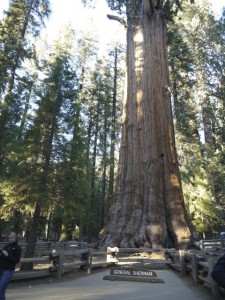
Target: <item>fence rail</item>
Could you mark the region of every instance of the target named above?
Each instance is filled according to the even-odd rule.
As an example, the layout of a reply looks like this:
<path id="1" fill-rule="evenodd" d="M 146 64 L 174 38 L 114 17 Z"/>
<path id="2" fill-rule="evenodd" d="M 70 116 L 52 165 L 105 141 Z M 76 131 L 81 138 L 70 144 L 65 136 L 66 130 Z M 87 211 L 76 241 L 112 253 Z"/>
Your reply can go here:
<path id="1" fill-rule="evenodd" d="M 75 249 L 66 250 L 61 248 L 56 250 L 54 249 L 46 255 L 48 250 L 41 250 L 36 257 L 28 258 L 21 258 L 20 262 L 17 267 L 12 280 L 16 280 L 49 276 L 56 276 L 59 280 L 65 272 L 78 269 L 82 269 L 89 273 L 95 268 L 100 267 L 108 266 L 114 264 L 117 260 L 109 258 L 114 254 L 110 250 L 106 251 L 94 251 L 90 248 L 73 250 Z M 32 263 L 34 268 L 33 270 L 29 271 L 20 271 L 21 265 L 27 263 Z M 44 269 L 39 266 L 44 264 Z"/>
<path id="2" fill-rule="evenodd" d="M 206 286 L 211 289 L 211 292 L 215 299 L 219 299 L 220 291 L 224 291 L 222 288 L 221 290 L 211 276 L 211 273 L 216 262 L 219 259 L 220 255 L 217 256 L 207 255 L 202 251 L 199 251 L 195 253 L 188 252 L 188 251 L 181 250 L 178 252 L 170 254 L 171 261 L 170 266 L 174 269 L 180 272 L 181 276 L 183 277 L 187 275 L 191 275 L 193 284 L 196 285 L 200 283 Z"/>
<path id="3" fill-rule="evenodd" d="M 181 276 L 191 276 L 193 284 L 196 285 L 200 283 L 210 288 L 211 292 L 215 299 L 219 299 L 220 290 L 218 286 L 211 276 L 212 269 L 222 253 L 221 251 L 218 255 L 208 255 L 204 249 L 200 250 L 192 250 L 186 251 L 182 250 L 178 251 L 172 249 L 126 248 L 108 247 L 106 251 L 99 251 L 86 245 L 78 244 L 70 242 L 59 245 L 53 243 L 49 244 L 43 243 L 37 243 L 36 246 L 35 257 L 31 258 L 21 258 L 20 264 L 32 262 L 36 267 L 44 264 L 46 269 L 34 267 L 34 270 L 26 272 L 17 270 L 14 275 L 13 280 L 25 279 L 30 278 L 49 276 L 54 276 L 60 280 L 65 272 L 78 269 L 82 269 L 89 273 L 95 268 L 107 266 L 115 264 L 139 263 L 144 264 L 164 264 L 180 272 Z M 157 258 L 153 259 L 149 254 L 158 252 L 164 255 L 161 259 Z"/>
<path id="4" fill-rule="evenodd" d="M 14 275 L 13 280 L 42 277 L 47 276 L 56 276 L 59 280 L 65 272 L 77 269 L 82 269 L 89 273 L 95 268 L 109 266 L 114 264 L 135 263 L 147 263 L 151 262 L 160 263 L 169 263 L 169 260 L 161 259 L 153 260 L 149 258 L 136 256 L 132 256 L 132 254 L 137 254 L 157 252 L 161 252 L 161 249 L 148 249 L 142 248 L 137 249 L 131 248 L 126 248 L 120 249 L 115 247 L 113 248 L 108 247 L 106 251 L 98 251 L 88 247 L 79 249 L 74 245 L 63 245 L 62 247 L 51 245 L 51 247 L 43 244 L 39 248 L 40 244 L 36 244 L 35 258 L 21 258 L 21 260 Z M 20 266 L 24 263 L 32 263 L 34 267 L 33 271 L 20 271 Z M 176 251 L 173 249 L 169 249 L 165 251 L 169 253 Z M 39 266 L 44 265 L 45 269 Z"/>

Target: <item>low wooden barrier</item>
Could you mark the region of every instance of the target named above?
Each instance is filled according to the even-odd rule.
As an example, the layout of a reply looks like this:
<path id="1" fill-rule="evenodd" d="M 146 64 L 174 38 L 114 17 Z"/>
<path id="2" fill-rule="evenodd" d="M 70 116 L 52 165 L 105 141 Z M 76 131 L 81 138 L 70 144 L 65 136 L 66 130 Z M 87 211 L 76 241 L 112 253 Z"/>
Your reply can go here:
<path id="1" fill-rule="evenodd" d="M 35 265 L 46 264 L 50 267 L 42 269 L 41 267 L 38 271 L 38 269 L 34 269 L 30 271 L 19 271 L 17 267 L 17 269 L 14 273 L 13 279 L 11 280 L 30 279 L 40 277 L 52 276 L 53 275 L 50 270 L 51 267 L 50 266 L 52 263 L 52 259 L 51 259 L 48 257 L 40 257 L 36 258 L 36 257 L 34 258 L 22 258 L 19 265 L 19 268 L 22 263 L 32 263 Z"/>
<path id="2" fill-rule="evenodd" d="M 40 257 L 44 255 L 48 255 L 51 251 L 55 250 L 58 251 L 65 250 L 67 251 L 81 249 L 93 248 L 93 244 L 88 244 L 84 242 L 68 241 L 62 242 L 42 241 L 37 241 L 35 244 L 35 250 L 34 257 Z M 19 241 L 19 243 L 22 249 L 22 257 L 24 257 L 25 250 L 28 243 Z M 0 250 L 4 248 L 4 246 L 8 244 L 8 242 L 0 242 Z"/>
<path id="3" fill-rule="evenodd" d="M 224 240 L 220 239 L 209 239 L 207 240 L 201 240 L 199 243 L 199 245 L 202 250 L 207 248 L 208 247 L 216 249 L 217 248 L 219 249 L 223 247 Z"/>
<path id="4" fill-rule="evenodd" d="M 181 276 L 191 275 L 192 280 L 195 285 L 200 283 L 210 288 L 211 292 L 215 299 L 219 299 L 220 290 L 218 286 L 211 276 L 212 269 L 219 258 L 219 256 L 206 255 L 204 251 L 193 250 L 185 251 L 184 250 L 176 251 L 173 249 L 128 248 L 107 247 L 107 251 L 96 250 L 89 247 L 77 249 L 76 245 L 70 246 L 52 247 L 52 244 L 50 248 L 51 252 L 45 249 L 38 253 L 38 257 L 30 258 L 22 258 L 20 263 L 31 262 L 35 265 L 46 264 L 46 269 L 41 268 L 26 272 L 16 271 L 13 280 L 49 276 L 56 276 L 59 280 L 65 272 L 77 269 L 82 269 L 90 274 L 93 268 L 103 267 L 115 264 L 133 264 L 138 263 L 143 264 L 164 264 L 180 272 Z M 152 258 L 150 254 L 157 253 L 157 252 L 161 253 L 162 258 Z"/>
<path id="5" fill-rule="evenodd" d="M 92 253 L 90 250 L 84 249 L 80 249 L 82 250 L 68 251 L 61 250 L 59 254 L 57 268 L 57 278 L 60 279 L 66 271 L 75 269 L 80 268 L 81 268 L 87 271 L 87 273 L 91 273 L 92 257 Z"/>
<path id="6" fill-rule="evenodd" d="M 211 273 L 215 264 L 220 256 L 215 256 L 207 255 L 202 251 L 191 252 L 182 250 L 178 252 L 170 254 L 171 261 L 170 266 L 174 269 L 180 272 L 182 277 L 188 274 L 192 277 L 193 284 L 197 285 L 199 283 L 203 284 L 209 288 L 210 288 L 211 292 L 215 299 L 219 299 L 220 292 L 224 290 L 219 288 L 217 284 L 211 276 Z"/>
<path id="7" fill-rule="evenodd" d="M 86 249 L 79 249 L 75 250 L 71 249 L 67 250 L 57 250 L 53 249 L 53 251 L 44 256 L 40 256 L 31 258 L 21 258 L 19 265 L 18 265 L 13 277 L 13 280 L 16 280 L 49 276 L 55 276 L 60 280 L 65 272 L 74 270 L 79 269 L 84 269 L 89 275 L 93 268 L 102 267 L 108 266 L 114 264 L 116 260 L 113 261 L 106 258 L 110 255 L 110 251 L 106 251 L 102 252 L 98 251 L 93 252 L 93 250 L 88 248 Z M 22 263 L 31 263 L 35 266 L 32 271 L 20 271 L 19 269 Z M 40 267 L 41 263 L 46 265 L 44 267 Z"/>
<path id="8" fill-rule="evenodd" d="M 110 261 L 124 264 L 125 263 L 140 263 L 144 264 L 149 263 L 154 264 L 152 263 L 159 264 L 169 264 L 171 261 L 168 255 L 170 253 L 175 253 L 175 249 L 170 249 L 154 248 L 156 249 L 150 248 L 118 248 L 116 247 L 112 248 L 108 247 L 107 249 L 108 253 L 107 252 L 108 257 L 107 260 Z M 156 256 L 152 254 L 158 254 L 156 253 L 161 253 L 161 258 L 153 258 Z M 150 256 L 153 255 L 153 257 Z"/>
<path id="9" fill-rule="evenodd" d="M 56 276 L 59 280 L 65 272 L 77 269 L 82 269 L 89 273 L 95 268 L 104 267 L 116 264 L 135 263 L 139 263 L 143 264 L 148 263 L 161 263 L 166 264 L 170 263 L 170 259 L 154 259 L 146 257 L 140 254 L 146 253 L 147 254 L 154 252 L 165 252 L 166 255 L 175 251 L 174 249 L 166 249 L 132 248 L 120 248 L 114 247 L 112 248 L 108 247 L 106 251 L 94 250 L 89 247 L 82 249 L 78 249 L 75 244 L 67 246 L 62 244 L 60 245 L 51 245 L 50 248 L 51 252 L 46 249 L 49 245 L 45 246 L 37 252 L 37 256 L 32 258 L 21 258 L 21 260 L 14 275 L 13 280 L 33 278 L 48 276 Z M 28 262 L 33 263 L 34 267 L 32 271 L 19 271 L 20 264 Z M 39 266 L 44 264 L 44 267 Z"/>

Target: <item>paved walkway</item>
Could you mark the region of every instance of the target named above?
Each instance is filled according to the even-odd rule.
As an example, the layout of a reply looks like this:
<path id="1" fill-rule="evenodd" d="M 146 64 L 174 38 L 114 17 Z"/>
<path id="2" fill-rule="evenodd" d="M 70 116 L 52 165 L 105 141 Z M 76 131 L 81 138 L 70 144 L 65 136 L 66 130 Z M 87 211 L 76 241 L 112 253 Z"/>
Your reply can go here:
<path id="1" fill-rule="evenodd" d="M 56 299 L 65 300 L 148 300 L 181 300 L 209 300 L 214 298 L 210 294 L 210 290 L 207 289 L 203 292 L 191 287 L 180 278 L 178 274 L 171 270 L 156 270 L 157 277 L 164 279 L 165 283 L 149 283 L 125 281 L 115 281 L 103 280 L 104 275 L 109 275 L 110 271 L 109 269 L 105 269 L 100 272 L 95 273 L 78 278 L 65 282 L 44 284 L 31 286 L 27 285 L 16 286 L 10 285 L 6 293 L 6 300 L 47 300 Z"/>

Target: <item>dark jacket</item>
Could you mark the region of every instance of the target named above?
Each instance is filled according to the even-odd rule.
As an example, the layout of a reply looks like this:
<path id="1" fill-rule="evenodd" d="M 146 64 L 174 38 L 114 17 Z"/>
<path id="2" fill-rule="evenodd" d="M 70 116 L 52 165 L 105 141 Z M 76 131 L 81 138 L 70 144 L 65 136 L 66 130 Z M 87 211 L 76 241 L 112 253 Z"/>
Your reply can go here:
<path id="1" fill-rule="evenodd" d="M 212 278 L 218 283 L 218 285 L 224 288 L 225 288 L 225 255 L 224 255 L 220 257 L 215 265 L 211 274 Z"/>
<path id="2" fill-rule="evenodd" d="M 0 252 L 0 270 L 7 270 L 14 271 L 16 265 L 20 260 L 22 250 L 18 243 L 16 242 L 15 242 L 11 244 L 7 244 L 2 250 L 6 250 L 8 252 L 8 256 L 3 255 L 2 252 L 1 250 Z"/>

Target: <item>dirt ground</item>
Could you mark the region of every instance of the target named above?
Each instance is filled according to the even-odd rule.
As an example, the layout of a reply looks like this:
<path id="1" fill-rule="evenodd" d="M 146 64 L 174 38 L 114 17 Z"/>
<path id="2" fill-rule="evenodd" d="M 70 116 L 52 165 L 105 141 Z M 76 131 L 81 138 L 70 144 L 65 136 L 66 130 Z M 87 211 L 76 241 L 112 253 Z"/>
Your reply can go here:
<path id="1" fill-rule="evenodd" d="M 8 289 L 15 289 L 23 287 L 25 288 L 29 288 L 40 285 L 51 285 L 53 283 L 59 282 L 56 277 L 47 277 L 43 278 L 38 278 L 30 280 L 31 279 L 12 281 L 9 286 Z M 197 286 L 193 285 L 190 275 L 185 277 L 181 279 L 185 284 L 187 286 L 192 290 L 198 295 L 199 295 L 199 299 L 208 300 L 213 300 L 214 298 L 212 297 L 210 289 L 203 285 L 199 284 Z M 79 270 L 75 270 L 71 272 L 66 272 L 60 280 L 60 282 L 66 282 L 76 280 L 76 279 L 89 276 L 85 271 Z M 102 268 L 94 269 L 91 274 L 97 274 L 106 270 L 106 269 L 110 269 L 109 267 L 107 268 Z M 174 271 L 175 274 L 179 277 L 181 276 L 178 272 Z M 221 299 L 225 299 L 225 295 L 221 295 Z"/>
<path id="2" fill-rule="evenodd" d="M 58 282 L 63 283 L 63 282 L 67 283 L 74 280 L 89 276 L 86 272 L 80 269 L 75 269 L 77 270 L 68 271 L 64 273 L 60 281 L 55 276 L 40 278 L 21 280 L 15 280 L 10 283 L 8 289 L 15 289 L 23 287 L 28 288 L 34 287 L 40 285 L 49 285 L 49 288 L 51 288 L 51 284 L 57 283 Z M 184 282 L 186 286 L 199 295 L 199 299 L 208 300 L 213 300 L 210 289 L 202 284 L 195 286 L 192 282 L 191 276 L 188 275 L 182 278 L 182 282 Z M 153 254 L 146 253 L 142 253 L 140 257 L 149 257 L 156 259 L 163 259 L 162 255 L 159 253 L 151 253 Z M 110 270 L 110 267 L 100 268 L 96 268 L 92 270 L 92 274 L 98 274 L 108 269 Z M 165 268 L 165 264 L 160 266 L 158 263 L 155 269 L 159 269 L 163 270 Z M 180 278 L 179 272 L 173 271 L 176 275 L 176 276 Z M 221 299 L 225 299 L 225 295 L 221 295 Z M 153 265 L 150 269 L 154 269 Z M 134 257 L 132 254 L 130 258 Z M 135 265 L 138 266 L 138 264 Z"/>

